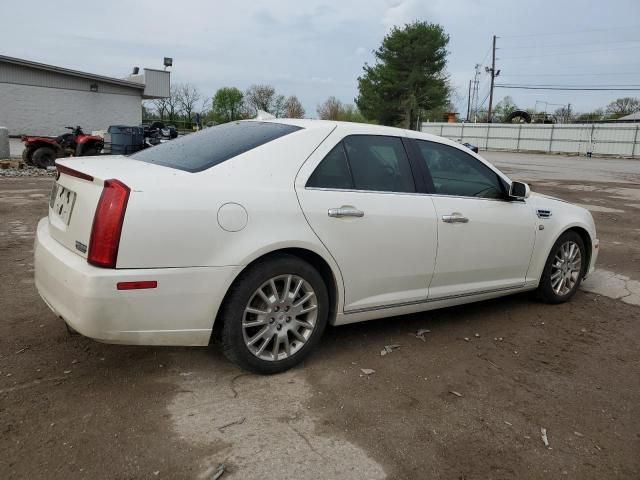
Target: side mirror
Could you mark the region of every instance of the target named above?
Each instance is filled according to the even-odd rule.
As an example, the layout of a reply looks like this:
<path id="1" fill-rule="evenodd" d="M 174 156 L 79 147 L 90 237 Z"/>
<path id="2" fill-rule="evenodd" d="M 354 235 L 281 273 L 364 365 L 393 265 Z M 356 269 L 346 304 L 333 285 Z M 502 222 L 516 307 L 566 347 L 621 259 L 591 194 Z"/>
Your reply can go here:
<path id="1" fill-rule="evenodd" d="M 527 199 L 530 195 L 530 188 L 528 184 L 521 182 L 513 181 L 510 186 L 509 193 L 509 197 L 517 199 Z"/>

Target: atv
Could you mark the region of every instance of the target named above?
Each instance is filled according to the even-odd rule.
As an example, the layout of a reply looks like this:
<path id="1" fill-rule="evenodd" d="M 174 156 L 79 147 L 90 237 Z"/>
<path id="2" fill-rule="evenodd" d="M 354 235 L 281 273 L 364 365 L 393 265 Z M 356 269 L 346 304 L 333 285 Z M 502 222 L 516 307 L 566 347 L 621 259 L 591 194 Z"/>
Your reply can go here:
<path id="1" fill-rule="evenodd" d="M 64 128 L 71 130 L 71 133 L 67 133 L 56 137 L 32 136 L 24 136 L 20 139 L 26 145 L 21 156 L 26 164 L 42 168 L 54 166 L 57 158 L 72 156 L 91 156 L 100 154 L 104 146 L 104 141 L 102 137 L 84 134 L 80 126 L 72 127 L 68 126 Z"/>

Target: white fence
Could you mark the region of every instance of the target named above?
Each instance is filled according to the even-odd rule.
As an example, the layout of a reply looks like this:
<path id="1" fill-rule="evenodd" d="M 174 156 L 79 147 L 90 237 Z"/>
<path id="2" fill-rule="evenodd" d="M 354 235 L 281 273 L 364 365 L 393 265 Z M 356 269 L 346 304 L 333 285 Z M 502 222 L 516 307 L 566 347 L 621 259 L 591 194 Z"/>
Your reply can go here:
<path id="1" fill-rule="evenodd" d="M 577 154 L 584 155 L 590 152 L 594 155 L 611 155 L 627 157 L 640 157 L 640 124 L 524 124 L 470 123 L 422 123 L 422 131 L 458 141 L 471 143 L 485 150 L 499 150 Z"/>

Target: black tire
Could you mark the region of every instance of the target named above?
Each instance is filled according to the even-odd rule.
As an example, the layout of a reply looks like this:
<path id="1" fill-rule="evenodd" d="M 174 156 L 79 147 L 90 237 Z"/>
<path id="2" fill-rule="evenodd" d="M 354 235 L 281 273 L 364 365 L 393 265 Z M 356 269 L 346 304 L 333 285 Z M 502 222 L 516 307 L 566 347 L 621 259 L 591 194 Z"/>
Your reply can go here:
<path id="1" fill-rule="evenodd" d="M 320 274 L 311 265 L 295 256 L 284 254 L 279 254 L 260 261 L 241 273 L 228 292 L 217 321 L 224 322 L 220 331 L 220 338 L 225 356 L 245 370 L 261 374 L 272 374 L 285 371 L 302 362 L 311 352 L 318 343 L 327 324 L 329 308 L 329 299 L 326 286 Z M 251 352 L 245 342 L 242 325 L 245 309 L 258 288 L 270 279 L 282 275 L 293 275 L 304 279 L 313 289 L 317 303 L 317 315 L 315 321 L 315 327 L 306 341 L 298 351 L 281 360 L 265 360 L 258 357 Z"/>
<path id="2" fill-rule="evenodd" d="M 25 148 L 22 153 L 22 158 L 23 162 L 27 165 L 33 165 L 32 160 L 33 149 L 31 148 Z"/>
<path id="3" fill-rule="evenodd" d="M 49 147 L 40 147 L 35 150 L 32 155 L 32 162 L 34 166 L 45 169 L 48 167 L 55 165 L 55 161 L 57 157 L 54 149 Z"/>
<path id="4" fill-rule="evenodd" d="M 559 237 L 552 247 L 546 262 L 538 288 L 536 293 L 539 299 L 545 303 L 554 304 L 564 303 L 570 299 L 577 291 L 585 274 L 587 266 L 587 257 L 584 242 L 578 233 L 571 231 L 567 231 Z M 560 294 L 555 291 L 552 284 L 552 272 L 554 263 L 557 255 L 561 255 L 560 251 L 567 242 L 572 242 L 576 244 L 580 251 L 580 270 L 578 274 L 577 279 L 567 293 Z"/>
<path id="5" fill-rule="evenodd" d="M 82 151 L 82 155 L 80 156 L 94 156 L 99 155 L 99 151 L 96 146 L 91 146 Z"/>

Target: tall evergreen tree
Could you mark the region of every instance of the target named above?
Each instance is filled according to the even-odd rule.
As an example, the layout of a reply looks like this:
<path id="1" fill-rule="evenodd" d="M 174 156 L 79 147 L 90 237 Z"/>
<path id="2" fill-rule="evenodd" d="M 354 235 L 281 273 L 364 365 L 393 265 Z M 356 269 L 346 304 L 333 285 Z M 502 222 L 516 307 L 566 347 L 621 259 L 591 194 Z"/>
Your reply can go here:
<path id="1" fill-rule="evenodd" d="M 363 68 L 364 74 L 358 78 L 359 92 L 356 103 L 360 111 L 367 117 L 385 125 L 400 125 L 406 128 L 414 128 L 420 112 L 444 107 L 448 102 L 449 87 L 445 71 L 449 38 L 440 25 L 423 22 L 416 22 L 402 27 L 394 27 L 384 39 L 381 46 L 374 53 L 377 61 L 373 66 L 365 64 Z"/>

